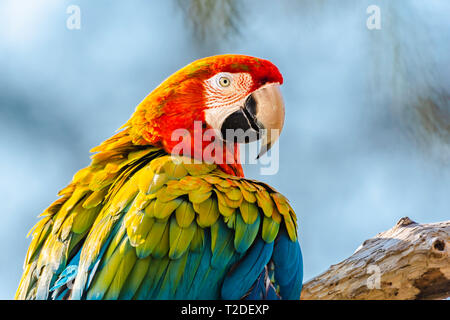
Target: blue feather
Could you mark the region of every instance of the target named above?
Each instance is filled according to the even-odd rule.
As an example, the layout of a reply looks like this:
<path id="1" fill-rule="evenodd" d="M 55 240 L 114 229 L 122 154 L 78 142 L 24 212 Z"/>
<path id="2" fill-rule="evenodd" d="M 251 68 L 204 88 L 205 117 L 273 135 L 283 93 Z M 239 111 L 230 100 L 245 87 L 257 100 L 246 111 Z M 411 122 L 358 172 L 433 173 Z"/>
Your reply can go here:
<path id="1" fill-rule="evenodd" d="M 241 298 L 247 293 L 258 278 L 258 277 L 271 258 L 274 246 L 273 242 L 269 243 L 265 243 L 261 238 L 258 238 L 243 258 L 225 278 L 222 286 L 221 293 L 223 299 L 235 300 Z"/>
<path id="2" fill-rule="evenodd" d="M 275 266 L 275 281 L 280 287 L 280 296 L 284 299 L 299 299 L 302 286 L 303 274 L 303 268 L 301 248 L 298 242 L 291 241 L 285 230 L 280 230 L 280 233 L 275 245 L 273 257 L 273 261 Z"/>

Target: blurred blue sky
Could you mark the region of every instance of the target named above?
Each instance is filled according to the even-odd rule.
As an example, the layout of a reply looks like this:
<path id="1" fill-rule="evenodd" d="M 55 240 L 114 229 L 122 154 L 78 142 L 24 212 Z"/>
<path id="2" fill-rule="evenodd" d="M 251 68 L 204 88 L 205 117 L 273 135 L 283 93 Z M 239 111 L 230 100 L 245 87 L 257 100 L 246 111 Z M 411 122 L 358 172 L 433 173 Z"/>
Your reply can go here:
<path id="1" fill-rule="evenodd" d="M 366 7 L 375 1 L 309 1 L 246 1 L 241 3 L 241 17 L 237 26 L 240 34 L 225 39 L 212 37 L 206 42 L 195 37 L 176 1 L 67 1 L 47 0 L 0 2 L 0 196 L 3 207 L 0 226 L 0 299 L 13 298 L 22 272 L 22 264 L 30 239 L 24 238 L 38 216 L 56 197 L 56 193 L 69 182 L 75 172 L 90 162 L 88 150 L 110 136 L 129 118 L 137 104 L 167 76 L 195 59 L 219 53 L 240 53 L 269 59 L 278 66 L 285 79 L 282 89 L 286 105 L 286 124 L 280 140 L 280 170 L 276 176 L 260 176 L 257 165 L 245 166 L 246 176 L 268 182 L 289 198 L 298 216 L 300 239 L 304 256 L 305 281 L 350 255 L 366 239 L 393 226 L 400 217 L 407 216 L 419 222 L 448 221 L 450 214 L 450 183 L 449 146 L 438 139 L 427 141 L 432 147 L 422 145 L 411 131 L 409 108 L 417 95 L 430 96 L 437 90 L 450 88 L 450 5 L 448 1 L 405 1 L 392 5 L 385 1 L 376 1 L 381 6 L 382 29 L 370 31 L 366 28 Z M 67 8 L 71 3 L 81 7 L 81 30 L 66 29 Z"/>

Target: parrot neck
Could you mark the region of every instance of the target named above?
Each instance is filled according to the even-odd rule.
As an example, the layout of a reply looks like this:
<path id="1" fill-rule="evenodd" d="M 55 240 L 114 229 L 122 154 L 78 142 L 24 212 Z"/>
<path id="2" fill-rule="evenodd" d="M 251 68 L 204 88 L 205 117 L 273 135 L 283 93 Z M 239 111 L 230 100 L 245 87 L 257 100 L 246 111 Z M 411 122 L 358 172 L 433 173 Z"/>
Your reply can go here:
<path id="1" fill-rule="evenodd" d="M 225 150 L 224 155 L 224 162 L 217 164 L 221 170 L 228 174 L 233 175 L 239 177 L 244 177 L 244 174 L 242 166 L 240 162 L 239 146 L 237 143 L 232 145 L 233 146 L 229 151 L 228 144 L 224 143 L 223 144 L 222 150 Z"/>
<path id="2" fill-rule="evenodd" d="M 216 164 L 222 171 L 228 174 L 239 177 L 244 177 L 244 174 L 242 166 L 240 162 L 239 145 L 236 143 L 227 143 L 216 137 L 212 129 L 201 125 L 199 126 L 194 126 L 194 130 L 187 130 L 186 134 L 182 136 L 180 140 L 164 139 L 161 141 L 161 145 L 167 153 L 177 156 L 182 156 L 191 158 L 203 162 Z"/>

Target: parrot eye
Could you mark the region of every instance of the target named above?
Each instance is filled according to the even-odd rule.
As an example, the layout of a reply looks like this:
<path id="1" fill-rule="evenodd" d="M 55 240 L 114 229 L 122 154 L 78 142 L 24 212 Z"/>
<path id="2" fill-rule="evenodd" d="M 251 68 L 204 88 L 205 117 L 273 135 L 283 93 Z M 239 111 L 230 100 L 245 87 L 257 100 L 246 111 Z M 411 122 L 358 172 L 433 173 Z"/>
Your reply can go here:
<path id="1" fill-rule="evenodd" d="M 221 77 L 220 77 L 218 82 L 221 87 L 226 87 L 230 86 L 231 82 L 231 79 L 228 77 L 223 76 Z"/>

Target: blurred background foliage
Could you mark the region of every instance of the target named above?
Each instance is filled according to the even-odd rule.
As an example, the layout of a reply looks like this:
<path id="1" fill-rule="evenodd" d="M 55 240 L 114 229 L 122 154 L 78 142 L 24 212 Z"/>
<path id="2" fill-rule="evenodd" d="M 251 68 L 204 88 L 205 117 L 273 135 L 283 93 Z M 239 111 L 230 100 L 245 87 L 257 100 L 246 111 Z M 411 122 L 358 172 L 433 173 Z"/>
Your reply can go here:
<path id="1" fill-rule="evenodd" d="M 229 39 L 238 35 L 240 30 L 242 21 L 241 12 L 245 11 L 245 1 L 233 0 L 222 0 L 218 1 L 206 0 L 177 0 L 177 4 L 184 13 L 187 25 L 192 28 L 192 32 L 199 44 L 203 44 L 208 41 L 219 42 Z"/>
<path id="2" fill-rule="evenodd" d="M 224 53 L 241 53 L 269 59 L 279 67 L 285 79 L 282 89 L 287 105 L 286 125 L 280 140 L 280 170 L 276 176 L 260 176 L 258 165 L 245 165 L 247 177 L 266 181 L 289 198 L 299 217 L 299 234 L 305 261 L 305 281 L 351 254 L 365 239 L 392 226 L 399 218 L 406 215 L 420 222 L 449 220 L 450 199 L 450 2 L 445 0 L 372 1 L 368 0 L 317 1 L 299 0 L 265 1 L 211 0 L 134 1 L 40 0 L 5 0 L 0 3 L 0 176 L 0 196 L 3 206 L 0 232 L 0 298 L 12 298 L 20 277 L 22 264 L 29 241 L 25 236 L 39 214 L 56 198 L 56 194 L 71 178 L 76 171 L 89 163 L 88 150 L 113 134 L 129 117 L 137 104 L 166 77 L 186 64 L 201 57 Z M 81 30 L 66 29 L 67 8 L 72 3 L 81 8 Z M 374 3 L 381 8 L 381 30 L 368 30 L 366 8 Z"/>

